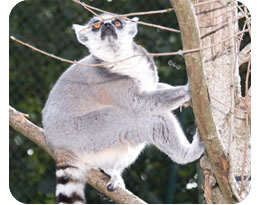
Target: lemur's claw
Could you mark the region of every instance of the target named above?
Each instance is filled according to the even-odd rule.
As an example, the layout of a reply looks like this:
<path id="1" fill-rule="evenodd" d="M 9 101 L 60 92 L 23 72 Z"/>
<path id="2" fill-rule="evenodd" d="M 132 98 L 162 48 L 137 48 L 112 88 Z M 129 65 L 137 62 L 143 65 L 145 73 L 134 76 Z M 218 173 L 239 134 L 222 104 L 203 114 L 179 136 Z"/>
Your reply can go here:
<path id="1" fill-rule="evenodd" d="M 113 184 L 111 183 L 110 182 L 107 186 L 107 190 L 110 192 L 114 192 L 115 190 L 115 188 Z"/>

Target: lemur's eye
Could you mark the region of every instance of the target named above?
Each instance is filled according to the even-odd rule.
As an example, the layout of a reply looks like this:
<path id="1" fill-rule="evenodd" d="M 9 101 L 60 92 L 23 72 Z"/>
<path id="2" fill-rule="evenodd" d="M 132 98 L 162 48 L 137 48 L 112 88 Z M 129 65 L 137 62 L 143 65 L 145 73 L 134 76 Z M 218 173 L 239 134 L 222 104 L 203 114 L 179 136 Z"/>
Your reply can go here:
<path id="1" fill-rule="evenodd" d="M 114 24 L 116 27 L 120 27 L 122 25 L 120 21 L 118 20 L 116 20 L 115 19 Z"/>
<path id="2" fill-rule="evenodd" d="M 94 23 L 93 27 L 97 29 L 99 29 L 101 25 L 101 22 L 97 22 L 95 23 Z"/>

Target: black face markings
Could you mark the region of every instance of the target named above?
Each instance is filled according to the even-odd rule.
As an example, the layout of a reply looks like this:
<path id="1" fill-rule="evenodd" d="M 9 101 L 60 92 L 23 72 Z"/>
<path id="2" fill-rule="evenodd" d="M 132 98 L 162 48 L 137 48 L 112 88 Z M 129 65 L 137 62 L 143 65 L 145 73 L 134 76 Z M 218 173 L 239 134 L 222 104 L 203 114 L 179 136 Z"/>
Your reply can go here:
<path id="1" fill-rule="evenodd" d="M 101 22 L 101 20 L 99 19 L 94 17 L 94 18 L 90 20 L 89 25 L 93 26 L 92 27 L 92 31 L 96 32 L 100 30 L 103 26 L 104 25 L 108 25 L 108 24 L 112 25 L 112 24 L 116 27 L 114 28 L 122 29 L 124 26 L 126 22 L 122 19 L 117 18 L 111 21 L 113 22 L 109 23 L 111 22 L 107 23 L 109 22 Z"/>
<path id="2" fill-rule="evenodd" d="M 115 26 L 110 23 L 104 23 L 101 27 L 101 39 L 104 40 L 105 38 L 106 37 L 111 36 L 115 39 L 117 39 L 117 35 L 115 30 L 116 28 Z"/>
<path id="3" fill-rule="evenodd" d="M 124 24 L 122 20 L 118 19 L 113 20 L 112 22 L 118 29 L 122 29 L 123 28 L 123 24 Z"/>
<path id="4" fill-rule="evenodd" d="M 92 25 L 96 23 L 101 21 L 102 20 L 96 17 L 92 18 L 88 23 L 88 25 Z"/>
<path id="5" fill-rule="evenodd" d="M 101 20 L 95 20 L 95 22 L 94 20 L 92 24 L 91 22 L 92 27 L 92 31 L 96 32 L 100 29 L 103 24 L 104 23 L 99 21 Z"/>

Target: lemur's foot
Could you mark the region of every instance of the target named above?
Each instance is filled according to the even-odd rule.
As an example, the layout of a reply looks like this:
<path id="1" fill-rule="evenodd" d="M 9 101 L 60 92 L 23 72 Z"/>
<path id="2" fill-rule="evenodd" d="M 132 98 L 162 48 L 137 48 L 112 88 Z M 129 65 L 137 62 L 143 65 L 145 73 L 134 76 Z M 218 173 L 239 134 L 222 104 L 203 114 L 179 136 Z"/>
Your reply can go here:
<path id="1" fill-rule="evenodd" d="M 120 187 L 125 188 L 125 185 L 123 180 L 121 176 L 116 171 L 116 174 L 113 170 L 113 172 L 109 171 L 106 170 L 106 171 L 100 168 L 98 169 L 106 176 L 110 178 L 110 180 L 107 185 L 107 190 L 110 192 L 116 191 L 115 190 L 117 186 L 122 186 Z"/>
<path id="2" fill-rule="evenodd" d="M 119 175 L 112 175 L 110 180 L 108 184 L 107 185 L 107 189 L 110 193 L 111 192 L 115 191 L 116 187 L 119 186 L 123 188 L 125 188 L 125 185 L 123 180 L 121 176 Z"/>

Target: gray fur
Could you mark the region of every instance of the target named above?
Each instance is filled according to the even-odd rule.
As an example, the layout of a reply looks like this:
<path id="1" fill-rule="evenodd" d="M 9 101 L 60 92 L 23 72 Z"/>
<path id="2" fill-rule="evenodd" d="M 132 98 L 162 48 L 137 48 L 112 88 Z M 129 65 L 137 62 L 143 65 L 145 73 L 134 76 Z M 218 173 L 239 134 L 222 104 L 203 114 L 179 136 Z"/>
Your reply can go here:
<path id="1" fill-rule="evenodd" d="M 157 69 L 151 57 L 136 57 L 126 61 L 102 67 L 94 67 L 75 64 L 69 67 L 60 77 L 51 91 L 43 111 L 43 122 L 46 139 L 52 150 L 62 150 L 70 152 L 77 156 L 87 169 L 94 168 L 100 168 L 112 177 L 110 182 L 114 185 L 120 184 L 124 186 L 120 175 L 124 169 L 132 163 L 146 144 L 151 144 L 157 147 L 174 161 L 180 164 L 186 164 L 199 158 L 204 151 L 204 147 L 195 134 L 191 145 L 187 140 L 176 118 L 171 112 L 191 99 L 188 85 L 175 87 L 158 82 Z M 115 29 L 117 38 L 107 37 L 101 39 L 100 31 L 93 33 L 91 28 L 80 31 L 84 26 L 74 26 L 78 40 L 89 48 L 91 54 L 79 62 L 86 64 L 94 64 L 104 62 L 112 62 L 136 54 L 144 53 L 144 49 L 134 43 L 133 39 L 137 31 L 135 22 L 125 21 L 123 29 Z M 125 145 L 132 147 L 133 151 L 128 152 L 126 162 L 109 161 L 105 160 L 101 162 L 85 160 L 83 156 L 95 156 L 95 153 L 100 153 L 104 150 L 116 150 Z M 125 149 L 123 147 L 116 157 L 120 158 Z M 102 18 L 107 18 L 112 16 L 105 14 Z"/>

